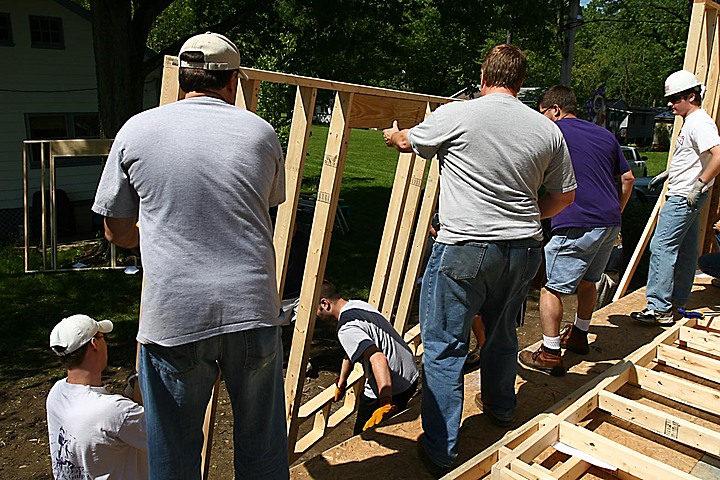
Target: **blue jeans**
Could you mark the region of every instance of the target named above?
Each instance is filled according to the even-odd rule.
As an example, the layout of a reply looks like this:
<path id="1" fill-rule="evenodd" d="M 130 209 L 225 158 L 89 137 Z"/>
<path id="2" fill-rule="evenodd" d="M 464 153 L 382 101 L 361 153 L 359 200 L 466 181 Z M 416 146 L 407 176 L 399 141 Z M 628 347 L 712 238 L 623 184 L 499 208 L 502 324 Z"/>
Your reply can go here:
<path id="1" fill-rule="evenodd" d="M 482 350 L 481 368 L 482 398 L 484 406 L 501 419 L 512 418 L 516 405 L 515 384 L 517 364 L 516 318 L 529 290 L 531 281 L 541 264 L 542 253 L 539 241 L 530 239 L 504 242 L 471 242 L 461 245 L 435 244 L 423 278 L 420 301 L 420 322 L 423 347 L 423 381 L 422 420 L 424 432 L 423 444 L 429 457 L 438 465 L 449 468 L 458 455 L 458 436 L 462 412 L 464 383 L 463 367 L 469 348 L 471 326 L 475 314 L 479 312 L 483 317 L 487 339 Z"/>
<path id="2" fill-rule="evenodd" d="M 665 312 L 671 311 L 673 304 L 680 307 L 685 306 L 691 291 L 697 265 L 699 234 L 699 217 L 708 194 L 704 193 L 700 198 L 697 207 L 693 209 L 689 207 L 684 196 L 669 196 L 663 206 L 658 219 L 658 223 L 650 244 L 651 253 L 646 292 L 647 308 Z"/>
<path id="3" fill-rule="evenodd" d="M 289 479 L 289 474 L 282 366 L 283 359 L 280 327 L 268 327 L 222 335 L 175 347 L 164 347 L 153 344 L 143 344 L 140 349 L 139 378 L 145 409 L 148 437 L 149 470 L 151 479 L 199 479 L 203 439 L 202 428 L 206 409 L 217 374 L 221 369 L 232 404 L 234 420 L 234 462 L 236 479 L 247 478 Z"/>

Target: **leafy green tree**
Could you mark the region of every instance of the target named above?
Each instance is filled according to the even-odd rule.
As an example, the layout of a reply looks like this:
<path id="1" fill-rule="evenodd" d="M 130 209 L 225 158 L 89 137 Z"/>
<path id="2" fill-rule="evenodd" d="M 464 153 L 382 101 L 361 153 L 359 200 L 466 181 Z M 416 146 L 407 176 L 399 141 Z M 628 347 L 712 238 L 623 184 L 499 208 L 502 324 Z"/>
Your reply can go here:
<path id="1" fill-rule="evenodd" d="M 101 128 L 106 137 L 113 137 L 126 120 L 142 110 L 143 83 L 147 75 L 162 64 L 164 54 L 176 54 L 184 40 L 197 33 L 207 30 L 223 33 L 241 25 L 252 26 L 253 14 L 270 4 L 270 0 L 250 0 L 242 2 L 226 0 L 183 0 L 175 3 L 171 0 L 89 0 L 89 6 L 93 16 L 93 35 Z M 163 17 L 157 29 L 153 30 L 154 24 L 172 4 L 174 9 Z M 149 41 L 159 50 L 153 52 L 147 48 Z M 181 19 L 177 24 L 171 18 Z"/>
<path id="2" fill-rule="evenodd" d="M 573 82 L 579 98 L 588 95 L 605 81 L 608 98 L 621 98 L 631 105 L 660 105 L 664 104 L 662 86 L 665 77 L 671 72 L 682 68 L 692 3 L 688 0 L 658 0 L 651 2 L 636 0 L 593 0 L 584 10 L 584 23 L 578 34 Z"/>

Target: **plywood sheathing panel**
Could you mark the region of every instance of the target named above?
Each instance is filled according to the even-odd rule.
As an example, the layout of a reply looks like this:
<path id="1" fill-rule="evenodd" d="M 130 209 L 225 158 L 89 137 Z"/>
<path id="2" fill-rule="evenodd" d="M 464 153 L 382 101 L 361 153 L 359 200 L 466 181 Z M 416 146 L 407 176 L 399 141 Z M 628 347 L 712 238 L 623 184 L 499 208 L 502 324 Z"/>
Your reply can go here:
<path id="1" fill-rule="evenodd" d="M 600 381 L 611 367 L 620 363 L 623 357 L 634 355 L 638 358 L 648 358 L 644 346 L 651 343 L 656 336 L 665 332 L 663 328 L 650 326 L 631 320 L 628 313 L 644 307 L 645 291 L 641 289 L 598 311 L 593 317 L 590 354 L 584 357 L 571 354 L 567 356 L 569 371 L 565 377 L 554 377 L 538 372 L 520 369 L 517 380 L 518 402 L 517 418 L 520 425 L 545 411 L 560 411 L 592 386 L 592 381 Z M 291 478 L 366 478 L 369 471 L 379 477 L 397 478 L 399 471 L 406 478 L 431 478 L 418 459 L 415 440 L 422 432 L 419 403 L 416 398 L 410 409 L 374 431 L 352 438 L 291 470 Z M 465 375 L 465 396 L 461 431 L 459 464 L 471 458 L 500 439 L 508 430 L 495 427 L 485 418 L 473 400 L 479 390 L 478 371 Z M 708 279 L 697 278 L 693 289 L 688 308 L 715 309 L 720 289 L 710 285 Z M 676 459 L 668 458 L 669 464 L 682 471 L 689 471 L 697 460 L 696 456 L 676 455 Z M 677 416 L 688 419 L 693 409 L 676 404 Z M 618 426 L 603 426 L 614 435 L 620 435 Z M 698 424 L 709 428 L 710 421 L 704 419 Z M 591 468 L 584 478 L 594 478 Z M 641 403 L 656 407 L 650 401 Z M 460 476 L 447 478 L 473 478 Z"/>

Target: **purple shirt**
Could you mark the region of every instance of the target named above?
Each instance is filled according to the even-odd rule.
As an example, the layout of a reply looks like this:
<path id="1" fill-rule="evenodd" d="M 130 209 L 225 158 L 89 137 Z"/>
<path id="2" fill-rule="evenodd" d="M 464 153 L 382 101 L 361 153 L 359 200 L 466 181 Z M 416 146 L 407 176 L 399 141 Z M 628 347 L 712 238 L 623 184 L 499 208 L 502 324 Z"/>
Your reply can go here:
<path id="1" fill-rule="evenodd" d="M 615 183 L 615 177 L 629 171 L 630 167 L 622 152 L 620 145 L 612 133 L 604 128 L 584 120 L 573 118 L 566 118 L 555 122 L 563 134 L 568 147 L 577 183 L 574 203 L 569 206 L 552 218 L 552 230 L 567 227 L 609 227 L 622 225 L 618 190 Z"/>

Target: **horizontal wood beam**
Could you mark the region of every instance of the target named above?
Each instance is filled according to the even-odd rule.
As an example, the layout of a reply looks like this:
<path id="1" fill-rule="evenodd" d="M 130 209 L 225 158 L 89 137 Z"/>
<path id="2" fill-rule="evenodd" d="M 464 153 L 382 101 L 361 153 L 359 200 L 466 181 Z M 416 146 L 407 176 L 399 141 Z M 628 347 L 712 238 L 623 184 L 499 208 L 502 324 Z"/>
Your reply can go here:
<path id="1" fill-rule="evenodd" d="M 355 94 L 353 110 L 349 120 L 351 128 L 388 128 L 392 125 L 393 120 L 397 120 L 401 129 L 413 127 L 424 120 L 427 101 L 414 101 L 405 99 L 363 94 Z"/>
<path id="2" fill-rule="evenodd" d="M 599 392 L 599 408 L 619 418 L 623 419 L 657 434 L 717 457 L 720 456 L 720 433 L 714 431 L 673 415 L 642 404 L 610 392 Z"/>
<path id="3" fill-rule="evenodd" d="M 622 445 L 616 443 L 594 432 L 567 422 L 562 422 L 559 426 L 559 441 L 569 446 L 616 467 L 620 470 L 644 478 L 648 478 L 668 480 L 696 480 L 694 476 L 664 464 Z"/>
<path id="4" fill-rule="evenodd" d="M 656 362 L 670 366 L 713 382 L 720 383 L 720 361 L 708 357 L 675 347 L 662 344 L 659 344 L 657 348 Z"/>
<path id="5" fill-rule="evenodd" d="M 711 354 L 716 356 L 720 356 L 720 333 L 702 330 L 694 328 L 682 327 L 680 329 L 678 341 L 683 345 L 699 350 L 705 353 Z"/>
<path id="6" fill-rule="evenodd" d="M 703 411 L 717 415 L 720 415 L 720 391 L 662 372 L 658 372 L 642 367 L 636 366 L 635 370 L 636 374 L 636 379 L 631 382 L 643 389 L 662 396 L 682 404 L 696 408 Z"/>
<path id="7" fill-rule="evenodd" d="M 71 139 L 67 140 L 24 141 L 25 144 L 50 142 L 50 150 L 51 156 L 58 157 L 72 157 L 95 156 L 108 156 L 114 139 Z"/>
<path id="8" fill-rule="evenodd" d="M 369 86 L 302 76 L 245 67 L 241 67 L 250 80 L 256 80 L 329 90 L 340 92 L 360 94 L 425 102 L 446 103 L 457 100 L 447 97 L 435 96 Z M 178 66 L 178 56 L 165 56 L 165 68 Z"/>

